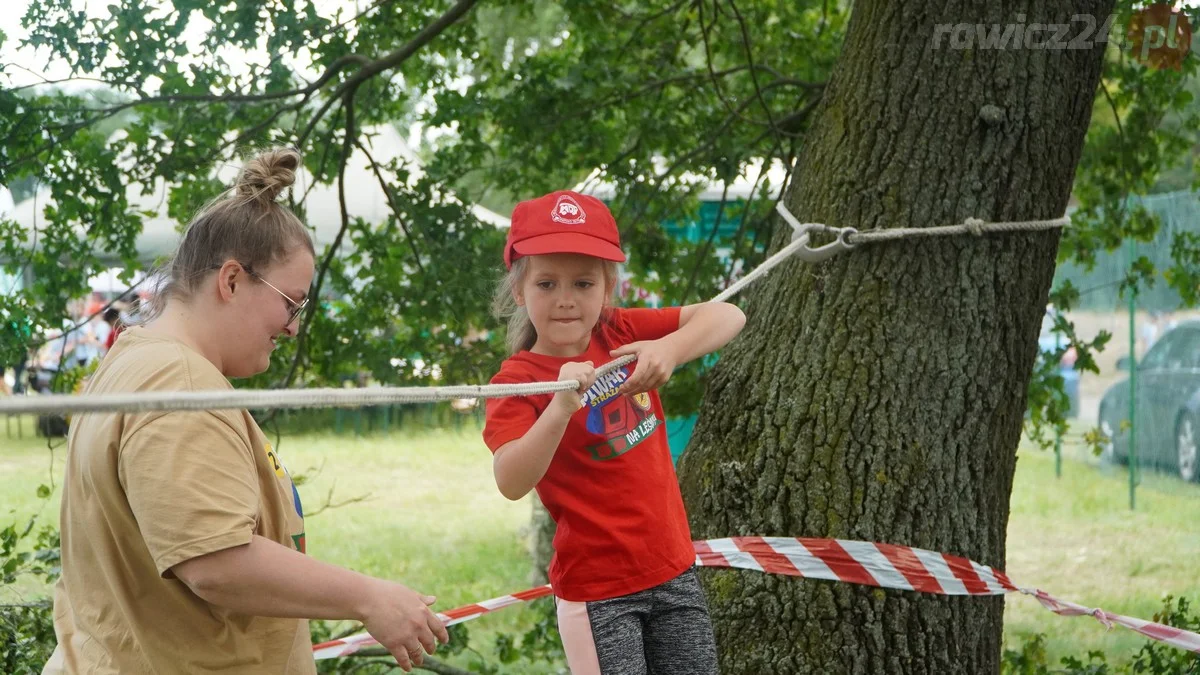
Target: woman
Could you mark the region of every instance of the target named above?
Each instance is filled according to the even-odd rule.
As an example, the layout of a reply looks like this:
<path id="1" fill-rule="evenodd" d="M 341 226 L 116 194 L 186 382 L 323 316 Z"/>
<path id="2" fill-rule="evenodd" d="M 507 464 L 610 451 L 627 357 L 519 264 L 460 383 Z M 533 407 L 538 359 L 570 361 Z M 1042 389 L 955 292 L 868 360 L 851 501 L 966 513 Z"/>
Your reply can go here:
<path id="1" fill-rule="evenodd" d="M 44 673 L 286 673 L 315 673 L 307 619 L 351 619 L 361 621 L 407 671 L 449 638 L 442 623 L 428 607 L 435 600 L 395 583 L 368 577 L 306 556 L 302 506 L 288 473 L 248 411 L 220 411 L 81 414 L 71 426 L 61 512 L 62 576 L 55 589 L 54 610 L 58 645 Z M 301 221 L 275 199 L 292 184 L 301 157 L 292 150 L 274 150 L 248 161 L 234 189 L 204 208 L 189 225 L 144 324 L 127 329 L 89 381 L 87 393 L 231 389 L 228 379 L 264 372 L 279 337 L 294 337 L 314 272 L 314 247 Z"/>

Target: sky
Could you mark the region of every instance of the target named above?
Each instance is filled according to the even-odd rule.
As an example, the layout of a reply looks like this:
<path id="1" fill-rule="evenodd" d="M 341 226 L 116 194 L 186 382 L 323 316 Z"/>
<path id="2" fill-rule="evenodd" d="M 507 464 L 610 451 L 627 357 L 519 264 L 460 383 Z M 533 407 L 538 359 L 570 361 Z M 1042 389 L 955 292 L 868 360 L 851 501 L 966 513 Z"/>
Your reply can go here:
<path id="1" fill-rule="evenodd" d="M 0 13 L 0 28 L 7 36 L 4 43 L 0 48 L 0 63 L 14 63 L 36 72 L 31 73 L 18 68 L 10 68 L 8 78 L 0 80 L 0 86 L 19 86 L 41 82 L 43 77 L 51 80 L 65 78 L 70 74 L 68 65 L 64 63 L 49 63 L 46 50 L 17 49 L 17 43 L 29 33 L 21 25 L 20 20 L 33 0 L 4 0 L 4 11 Z M 352 16 L 371 4 L 366 0 L 312 0 L 318 11 L 323 16 L 332 17 L 341 9 L 343 19 Z M 75 7 L 86 11 L 89 16 L 99 17 L 107 14 L 107 7 L 112 0 L 74 0 Z M 210 23 L 203 19 L 193 20 L 189 25 L 185 38 L 196 43 L 200 42 Z M 302 52 L 297 55 L 298 62 L 303 62 L 305 56 Z M 243 62 L 248 59 L 238 58 L 230 62 Z M 82 83 L 83 86 L 94 86 L 96 83 Z"/>

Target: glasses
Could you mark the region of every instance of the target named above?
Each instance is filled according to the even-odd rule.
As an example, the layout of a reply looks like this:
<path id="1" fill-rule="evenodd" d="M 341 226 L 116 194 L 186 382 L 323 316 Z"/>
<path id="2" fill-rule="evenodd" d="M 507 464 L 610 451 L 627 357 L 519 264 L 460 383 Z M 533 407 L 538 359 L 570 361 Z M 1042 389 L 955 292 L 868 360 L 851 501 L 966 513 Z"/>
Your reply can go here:
<path id="1" fill-rule="evenodd" d="M 290 297 L 253 270 L 246 268 L 247 273 L 265 284 L 285 299 L 291 307 L 287 323 L 289 325 L 296 321 L 308 305 L 309 297 L 298 303 Z"/>
<path id="2" fill-rule="evenodd" d="M 308 305 L 309 301 L 308 297 L 299 303 L 294 300 L 288 295 L 269 282 L 248 265 L 238 262 L 248 275 L 263 283 L 276 292 L 286 300 L 290 307 L 287 325 L 295 322 Z M 220 269 L 219 265 L 211 269 Z"/>

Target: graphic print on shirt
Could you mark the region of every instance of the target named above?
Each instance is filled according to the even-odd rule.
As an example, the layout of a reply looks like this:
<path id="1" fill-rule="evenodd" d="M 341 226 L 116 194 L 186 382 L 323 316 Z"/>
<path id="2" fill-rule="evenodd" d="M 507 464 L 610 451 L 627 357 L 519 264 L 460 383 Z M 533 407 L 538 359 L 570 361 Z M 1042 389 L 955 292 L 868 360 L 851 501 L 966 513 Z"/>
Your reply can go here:
<path id="1" fill-rule="evenodd" d="M 302 553 L 306 553 L 306 545 L 305 532 L 301 531 L 298 535 L 291 535 L 294 544 L 297 550 Z M 293 481 L 292 483 L 292 490 L 295 510 L 303 523 L 303 509 L 299 494 Z"/>
<path id="2" fill-rule="evenodd" d="M 277 478 L 287 481 L 291 488 L 293 500 L 293 505 L 300 520 L 303 524 L 303 509 L 299 494 L 286 468 L 278 458 L 270 442 L 264 441 L 264 449 Z M 306 546 L 305 531 L 290 535 L 296 550 L 302 553 L 306 553 Z"/>
<path id="3" fill-rule="evenodd" d="M 286 474 L 284 467 L 273 450 L 272 445 L 268 442 L 264 442 L 264 448 L 271 466 L 278 478 L 284 478 Z"/>
<path id="4" fill-rule="evenodd" d="M 631 397 L 618 394 L 617 390 L 629 377 L 629 370 L 623 367 L 598 379 L 583 397 L 584 403 L 588 408 L 586 427 L 589 432 L 600 435 L 604 440 L 599 444 L 586 446 L 591 459 L 597 461 L 606 461 L 620 456 L 631 450 L 651 435 L 662 424 L 652 407 L 650 393 L 641 393 Z"/>

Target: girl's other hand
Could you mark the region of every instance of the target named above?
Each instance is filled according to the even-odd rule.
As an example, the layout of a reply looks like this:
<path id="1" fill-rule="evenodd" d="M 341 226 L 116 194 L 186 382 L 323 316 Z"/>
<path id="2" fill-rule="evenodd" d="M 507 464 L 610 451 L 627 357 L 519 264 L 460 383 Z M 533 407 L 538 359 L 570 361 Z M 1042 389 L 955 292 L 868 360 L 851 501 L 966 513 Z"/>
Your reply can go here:
<path id="1" fill-rule="evenodd" d="M 677 357 L 671 344 L 661 340 L 635 342 L 615 349 L 609 353 L 614 357 L 632 354 L 637 356 L 636 367 L 632 375 L 620 386 L 620 394 L 633 395 L 657 389 L 667 382 L 677 365 Z"/>

